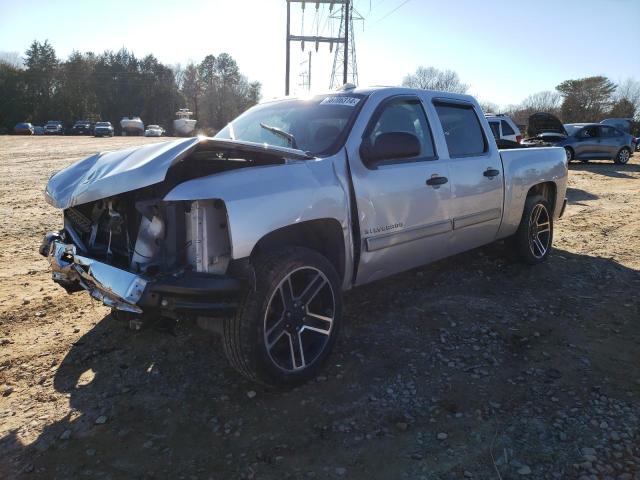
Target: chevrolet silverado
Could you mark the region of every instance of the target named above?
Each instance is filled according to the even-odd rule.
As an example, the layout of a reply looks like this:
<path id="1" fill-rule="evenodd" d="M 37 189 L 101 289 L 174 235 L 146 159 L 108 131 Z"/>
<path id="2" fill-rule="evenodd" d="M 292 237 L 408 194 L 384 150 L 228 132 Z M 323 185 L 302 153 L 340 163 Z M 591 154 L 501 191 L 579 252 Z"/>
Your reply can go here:
<path id="1" fill-rule="evenodd" d="M 552 246 L 553 226 L 566 206 L 567 160 L 562 147 L 498 149 L 478 102 L 470 96 L 442 92 L 385 87 L 364 89 L 346 86 L 339 90 L 309 98 L 290 98 L 262 103 L 246 111 L 212 138 L 197 137 L 96 154 L 53 175 L 46 188 L 46 201 L 63 211 L 63 229 L 45 235 L 40 251 L 50 262 L 54 281 L 70 292 L 85 290 L 118 313 L 140 317 L 192 318 L 218 326 L 229 362 L 244 376 L 268 385 L 296 384 L 314 376 L 333 348 L 343 319 L 343 291 L 505 238 L 527 265 L 546 261 Z"/>

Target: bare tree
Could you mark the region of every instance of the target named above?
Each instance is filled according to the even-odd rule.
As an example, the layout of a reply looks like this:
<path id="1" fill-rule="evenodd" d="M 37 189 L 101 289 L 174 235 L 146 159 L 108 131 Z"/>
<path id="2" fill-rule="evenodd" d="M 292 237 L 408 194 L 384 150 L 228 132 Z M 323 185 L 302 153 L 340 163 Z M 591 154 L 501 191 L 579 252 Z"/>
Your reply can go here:
<path id="1" fill-rule="evenodd" d="M 500 112 L 500 108 L 496 103 L 489 101 L 480 100 L 479 103 L 482 110 L 485 114 L 492 113 L 496 114 Z"/>
<path id="2" fill-rule="evenodd" d="M 457 73 L 451 70 L 440 70 L 434 67 L 426 67 L 420 66 L 414 73 L 406 76 L 403 80 L 402 85 L 407 87 L 414 88 L 432 90 L 445 91 L 455 93 L 466 93 L 469 88 L 468 84 L 462 83 Z"/>
<path id="3" fill-rule="evenodd" d="M 543 91 L 531 95 L 526 98 L 519 107 L 520 109 L 538 112 L 546 112 L 554 114 L 558 113 L 562 104 L 562 97 L 558 92 L 548 91 Z"/>
<path id="4" fill-rule="evenodd" d="M 171 66 L 170 67 L 174 75 L 176 85 L 177 85 L 178 89 L 181 89 L 183 85 L 184 81 L 185 69 L 182 65 L 181 63 L 176 63 Z"/>
<path id="5" fill-rule="evenodd" d="M 640 122 L 640 82 L 632 78 L 629 78 L 620 82 L 614 94 L 615 103 L 614 108 L 617 106 L 619 110 L 621 105 L 628 104 L 633 105 L 635 112 L 635 120 Z"/>
<path id="6" fill-rule="evenodd" d="M 0 63 L 6 65 L 19 69 L 23 68 L 23 60 L 21 57 L 19 52 L 9 51 L 0 51 Z"/>

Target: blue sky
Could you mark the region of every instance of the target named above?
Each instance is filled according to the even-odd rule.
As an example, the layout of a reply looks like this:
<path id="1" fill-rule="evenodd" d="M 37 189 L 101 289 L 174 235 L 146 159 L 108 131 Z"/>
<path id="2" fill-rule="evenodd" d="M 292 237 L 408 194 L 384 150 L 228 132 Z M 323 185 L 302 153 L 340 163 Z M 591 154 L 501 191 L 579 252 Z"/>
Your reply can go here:
<path id="1" fill-rule="evenodd" d="M 600 74 L 617 81 L 629 77 L 640 79 L 640 0 L 541 0 L 532 2 L 459 0 L 356 0 L 355 6 L 366 19 L 356 25 L 356 45 L 360 85 L 399 84 L 405 75 L 421 65 L 455 70 L 479 99 L 504 105 L 518 102 L 531 93 L 554 88 L 562 80 Z M 249 79 L 262 81 L 264 98 L 282 95 L 284 91 L 285 35 L 285 0 L 145 0 L 72 1 L 62 0 L 23 3 L 10 0 L 0 0 L 0 51 L 24 52 L 33 39 L 49 39 L 61 57 L 66 57 L 73 49 L 98 52 L 126 47 L 137 55 L 152 53 L 162 61 L 170 64 L 200 61 L 206 54 L 231 53 Z M 327 46 L 321 46 L 319 54 L 313 53 L 312 88 L 318 90 L 328 88 L 332 59 Z M 296 90 L 301 63 L 306 57 L 298 46 L 292 46 L 292 89 Z M 299 32 L 302 20 L 300 6 L 293 5 L 292 32 Z M 306 5 L 305 24 L 308 29 L 313 20 L 313 1 Z"/>

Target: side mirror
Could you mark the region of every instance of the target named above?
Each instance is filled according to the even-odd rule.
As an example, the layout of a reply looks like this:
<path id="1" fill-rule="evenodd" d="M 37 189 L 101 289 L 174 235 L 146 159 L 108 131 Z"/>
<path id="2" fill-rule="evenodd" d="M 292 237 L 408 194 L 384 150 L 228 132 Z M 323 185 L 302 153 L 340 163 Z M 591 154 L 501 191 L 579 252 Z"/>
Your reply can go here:
<path id="1" fill-rule="evenodd" d="M 378 161 L 394 159 L 408 158 L 418 156 L 421 150 L 419 139 L 415 135 L 405 132 L 391 132 L 380 134 L 377 138 L 372 146 L 367 140 L 360 146 L 360 156 L 364 163 L 368 165 Z"/>

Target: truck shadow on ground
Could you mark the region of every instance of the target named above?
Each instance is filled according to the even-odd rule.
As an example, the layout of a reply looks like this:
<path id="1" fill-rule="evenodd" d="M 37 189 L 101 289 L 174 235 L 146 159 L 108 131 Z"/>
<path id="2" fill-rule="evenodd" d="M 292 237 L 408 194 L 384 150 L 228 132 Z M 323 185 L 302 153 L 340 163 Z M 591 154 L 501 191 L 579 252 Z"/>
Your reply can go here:
<path id="1" fill-rule="evenodd" d="M 568 187 L 566 193 L 567 199 L 569 203 L 573 204 L 585 201 L 596 200 L 600 197 L 599 196 L 590 192 L 584 191 L 586 190 L 576 188 Z"/>
<path id="2" fill-rule="evenodd" d="M 631 179 L 636 178 L 628 173 L 636 173 L 640 172 L 640 164 L 628 163 L 624 165 L 616 164 L 610 161 L 590 161 L 587 163 L 580 163 L 572 162 L 569 166 L 570 171 L 586 171 L 614 178 L 627 178 Z"/>
<path id="3" fill-rule="evenodd" d="M 45 428 L 35 443 L 23 447 L 13 435 L 5 438 L 3 451 L 14 451 L 10 477 L 45 478 L 302 478 L 310 471 L 319 478 L 392 478 L 429 471 L 429 478 L 460 478 L 464 470 L 474 472 L 475 478 L 494 478 L 495 472 L 488 449 L 516 449 L 523 462 L 537 462 L 536 479 L 576 461 L 574 449 L 556 437 L 551 426 L 555 412 L 573 407 L 576 400 L 564 391 L 592 392 L 593 385 L 602 385 L 603 370 L 613 383 L 612 392 L 626 389 L 624 371 L 635 368 L 638 329 L 627 321 L 639 313 L 639 300 L 629 300 L 632 308 L 621 305 L 615 291 L 640 286 L 640 273 L 610 260 L 556 250 L 549 262 L 533 268 L 507 261 L 503 244 L 495 244 L 358 289 L 348 294 L 342 339 L 318 380 L 288 391 L 271 391 L 246 382 L 227 366 L 218 338 L 191 325 L 179 325 L 173 335 L 150 329 L 135 333 L 108 315 L 75 343 L 55 372 L 54 390 L 68 395 L 68 414 Z M 540 429 L 508 431 L 527 415 L 539 418 Z M 566 428 L 570 446 L 588 432 Z M 597 332 L 584 328 L 584 324 L 604 324 Z M 437 431 L 449 434 L 446 441 L 436 439 Z M 550 390 L 561 400 L 548 400 Z M 599 289 L 606 278 L 606 290 Z"/>

